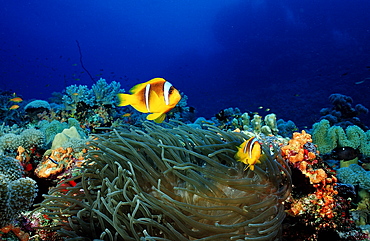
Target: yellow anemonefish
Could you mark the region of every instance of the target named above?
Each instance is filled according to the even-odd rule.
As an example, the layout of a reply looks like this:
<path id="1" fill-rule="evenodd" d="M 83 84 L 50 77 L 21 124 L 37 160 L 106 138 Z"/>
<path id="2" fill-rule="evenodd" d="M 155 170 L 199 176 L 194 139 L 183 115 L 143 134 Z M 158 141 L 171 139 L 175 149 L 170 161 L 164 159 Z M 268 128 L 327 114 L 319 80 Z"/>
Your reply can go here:
<path id="1" fill-rule="evenodd" d="M 9 100 L 9 101 L 18 103 L 23 101 L 23 99 L 19 97 L 15 97 Z"/>
<path id="2" fill-rule="evenodd" d="M 134 108 L 140 112 L 145 113 L 152 113 L 147 116 L 147 120 L 153 120 L 157 123 L 161 123 L 165 119 L 166 113 L 175 107 L 180 100 L 181 96 L 178 90 L 173 87 L 169 82 L 162 78 L 155 78 L 151 80 L 134 86 L 130 91 L 131 94 L 125 94 L 119 93 L 118 96 L 120 102 L 118 106 L 125 106 L 130 105 Z"/>
<path id="3" fill-rule="evenodd" d="M 13 110 L 17 109 L 21 106 L 17 105 L 13 105 L 8 109 Z"/>
<path id="4" fill-rule="evenodd" d="M 248 165 L 246 166 L 245 171 L 249 166 L 252 171 L 254 170 L 254 165 L 258 163 L 260 163 L 261 149 L 261 145 L 257 140 L 255 137 L 251 137 L 250 139 L 243 142 L 238 148 L 238 150 L 234 157 L 235 157 L 236 160 L 244 163 Z"/>

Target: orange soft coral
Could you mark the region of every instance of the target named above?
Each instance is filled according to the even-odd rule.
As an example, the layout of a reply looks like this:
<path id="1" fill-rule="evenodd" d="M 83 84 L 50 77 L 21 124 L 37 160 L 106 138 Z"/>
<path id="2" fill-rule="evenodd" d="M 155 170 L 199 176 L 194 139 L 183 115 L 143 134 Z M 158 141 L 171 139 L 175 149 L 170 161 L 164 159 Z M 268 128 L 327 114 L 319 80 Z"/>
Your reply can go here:
<path id="1" fill-rule="evenodd" d="M 310 134 L 307 134 L 303 129 L 301 133 L 297 132 L 293 133 L 293 138 L 289 141 L 288 145 L 282 147 L 281 150 L 283 157 L 288 158 L 291 163 L 295 163 L 303 161 L 306 158 L 310 160 L 311 160 L 315 159 L 316 155 L 315 153 L 308 151 L 304 149 L 304 145 L 307 143 L 312 143 L 312 139 Z"/>
<path id="2" fill-rule="evenodd" d="M 302 174 L 309 178 L 310 183 L 316 190 L 307 196 L 296 199 L 292 199 L 291 208 L 287 211 L 294 216 L 299 215 L 305 212 L 314 212 L 321 217 L 333 218 L 335 214 L 334 208 L 335 208 L 336 201 L 334 197 L 337 193 L 337 191 L 333 189 L 336 184 L 336 177 L 326 172 L 323 165 L 317 165 L 321 159 L 317 157 L 318 152 L 316 150 L 316 146 L 312 144 L 312 137 L 304 131 L 301 133 L 295 132 L 292 138 L 287 145 L 281 148 L 282 156 L 287 159 L 288 159 L 293 168 L 297 168 Z"/>
<path id="3" fill-rule="evenodd" d="M 11 231 L 18 237 L 20 241 L 28 241 L 29 239 L 29 234 L 26 233 L 22 231 L 19 227 L 14 227 L 13 225 L 9 225 L 0 229 L 0 240 L 4 240 L 2 238 L 3 234 L 6 234 L 10 232 Z"/>
<path id="4" fill-rule="evenodd" d="M 293 133 L 293 137 L 290 141 L 289 139 L 288 145 L 284 146 L 281 148 L 281 152 L 283 157 L 288 159 L 292 163 L 296 163 L 300 162 L 304 160 L 313 160 L 316 158 L 316 154 L 313 152 L 306 149 L 305 150 L 305 146 L 308 142 L 312 144 L 312 139 L 310 134 L 307 134 L 303 129 L 301 133 L 297 132 Z"/>

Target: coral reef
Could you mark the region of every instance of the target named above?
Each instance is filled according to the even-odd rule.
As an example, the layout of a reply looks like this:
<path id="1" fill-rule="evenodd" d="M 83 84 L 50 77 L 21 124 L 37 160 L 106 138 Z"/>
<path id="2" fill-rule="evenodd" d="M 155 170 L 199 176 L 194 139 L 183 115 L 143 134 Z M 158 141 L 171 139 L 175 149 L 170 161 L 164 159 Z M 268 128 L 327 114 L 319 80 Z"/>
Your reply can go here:
<path id="1" fill-rule="evenodd" d="M 24 241 L 28 241 L 29 239 L 29 234 L 26 233 L 19 228 L 21 227 L 15 227 L 12 225 L 8 225 L 8 226 L 0 228 L 0 240 L 13 240 L 10 238 L 4 236 L 9 236 L 8 234 L 12 233 L 16 236 L 17 240 Z"/>
<path id="2" fill-rule="evenodd" d="M 79 153 L 75 151 L 70 147 L 65 148 L 61 147 L 51 150 L 51 155 L 45 155 L 41 162 L 39 163 L 34 172 L 40 178 L 48 178 L 52 179 L 56 177 L 63 172 L 77 165 L 81 165 L 84 159 L 82 155 L 84 153 Z"/>
<path id="3" fill-rule="evenodd" d="M 39 117 L 41 113 L 42 114 L 46 115 L 47 114 L 50 112 L 51 108 L 50 104 L 46 101 L 42 100 L 36 100 L 29 102 L 24 108 L 24 109 L 30 122 L 36 124 L 40 119 Z"/>
<path id="4" fill-rule="evenodd" d="M 43 145 L 45 141 L 45 139 L 44 135 L 41 131 L 34 128 L 29 128 L 31 129 L 26 129 L 22 131 L 19 135 L 12 133 L 7 133 L 0 137 L 0 152 L 4 153 L 5 151 L 12 152 L 16 152 L 19 146 L 21 146 L 24 148 L 28 149 L 32 147 L 39 147 Z"/>
<path id="5" fill-rule="evenodd" d="M 36 183 L 33 179 L 26 177 L 24 178 L 22 177 L 23 169 L 19 161 L 13 158 L 4 156 L 0 154 L 0 227 L 3 227 L 9 224 L 23 211 L 27 210 L 32 204 L 36 194 L 37 188 Z"/>
<path id="6" fill-rule="evenodd" d="M 330 153 L 334 148 L 339 147 L 351 147 L 355 149 L 358 148 L 361 153 L 368 156 L 370 155 L 370 130 L 365 132 L 359 127 L 355 125 L 348 126 L 345 130 L 339 126 L 330 126 L 330 121 L 324 119 L 319 122 L 314 124 L 312 132 L 312 137 L 314 141 L 318 146 L 319 151 L 323 154 Z"/>
<path id="7" fill-rule="evenodd" d="M 352 125 L 357 125 L 365 131 L 369 129 L 359 120 L 358 116 L 362 114 L 366 114 L 370 111 L 367 108 L 360 104 L 358 104 L 354 107 L 352 107 L 353 99 L 348 96 L 336 93 L 329 96 L 329 100 L 332 105 L 332 108 L 323 108 L 320 112 L 322 116 L 320 120 L 325 119 L 329 121 L 331 125 L 336 125 L 345 128 Z"/>
<path id="8" fill-rule="evenodd" d="M 260 164 L 256 165 L 254 171 L 249 170 L 245 171 L 243 163 L 235 161 L 234 156 L 238 145 L 247 137 L 241 133 L 226 132 L 211 126 L 209 130 L 195 129 L 185 125 L 167 128 L 145 122 L 144 129 L 129 126 L 104 134 L 98 135 L 92 140 L 88 156 L 89 160 L 83 166 L 81 175 L 69 179 L 50 191 L 42 205 L 44 213 L 50 218 L 58 221 L 57 227 L 48 228 L 58 230 L 60 234 L 74 238 L 83 238 L 109 240 L 191 240 L 195 239 L 210 240 L 243 239 L 276 240 L 280 239 L 281 225 L 285 215 L 282 203 L 289 194 L 291 186 L 290 172 L 286 162 L 282 159 L 276 146 L 262 145 L 264 153 Z M 78 184 L 73 187 L 62 186 L 69 181 L 74 181 Z"/>
<path id="9" fill-rule="evenodd" d="M 350 230 L 355 230 L 354 224 L 351 220 L 349 213 L 351 199 L 347 197 L 342 197 L 336 188 L 337 179 L 334 171 L 327 167 L 318 154 L 316 147 L 312 142 L 311 136 L 304 131 L 300 133 L 297 132 L 293 134 L 293 138 L 289 142 L 289 144 L 281 148 L 282 156 L 288 160 L 292 167 L 293 190 L 291 196 L 286 202 L 286 208 L 290 217 L 285 221 L 294 224 L 286 229 L 286 233 L 287 240 L 295 240 L 298 238 L 302 240 L 321 240 L 323 235 L 330 234 L 335 240 L 340 240 L 340 237 L 350 236 Z M 294 235 L 294 231 L 289 234 L 290 229 L 294 229 L 301 226 L 303 231 L 299 233 L 299 237 Z M 362 233 L 358 232 L 356 238 L 362 237 Z"/>
<path id="10" fill-rule="evenodd" d="M 70 116 L 75 118 L 86 128 L 95 130 L 97 128 L 103 126 L 111 126 L 112 124 L 119 116 L 115 109 L 115 105 L 118 101 L 117 96 L 118 92 L 124 92 L 124 90 L 120 88 L 120 83 L 114 81 L 108 85 L 105 79 L 101 79 L 89 89 L 87 86 L 81 85 L 72 85 L 66 88 L 65 94 L 62 99 L 66 110 Z"/>
<path id="11" fill-rule="evenodd" d="M 298 131 L 298 128 L 293 121 L 290 120 L 286 121 L 282 120 L 284 119 L 279 119 L 278 121 L 277 119 L 277 124 L 278 134 L 284 137 L 287 137 L 292 138 L 294 132 Z"/>
<path id="12" fill-rule="evenodd" d="M 24 107 L 25 112 L 26 111 L 27 112 L 31 110 L 32 109 L 44 109 L 49 110 L 51 109 L 50 105 L 47 101 L 41 100 L 35 100 L 30 102 Z"/>
<path id="13" fill-rule="evenodd" d="M 125 91 L 122 89 L 120 89 L 120 85 L 121 86 L 119 82 L 113 81 L 109 84 L 107 83 L 105 79 L 100 78 L 92 87 L 92 92 L 95 96 L 95 100 L 96 104 L 104 105 L 108 105 L 115 106 L 118 100 L 117 99 L 117 94 Z"/>
<path id="14" fill-rule="evenodd" d="M 357 185 L 361 188 L 366 189 L 364 190 L 370 191 L 370 172 L 365 170 L 365 169 L 360 166 L 356 164 L 352 164 L 347 167 L 343 167 L 338 169 L 337 172 L 337 178 L 342 182 L 348 184 Z"/>
<path id="15" fill-rule="evenodd" d="M 64 103 L 66 109 L 72 111 L 72 115 L 73 114 L 77 112 L 77 108 L 79 103 L 84 103 L 85 105 L 92 106 L 94 105 L 95 96 L 92 94 L 92 90 L 91 90 L 85 85 L 72 85 L 67 87 L 65 91 L 65 95 L 63 97 L 63 105 Z"/>
<path id="16" fill-rule="evenodd" d="M 25 112 L 24 112 L 23 108 L 19 108 L 20 107 L 23 107 L 24 103 L 18 103 L 15 105 L 14 104 L 14 102 L 11 102 L 10 99 L 14 98 L 14 93 L 9 91 L 4 91 L 0 90 L 0 124 L 5 123 L 5 125 L 9 125 L 10 126 L 15 124 L 19 125 L 19 126 L 24 124 L 25 117 L 24 116 Z M 16 107 L 18 107 L 18 108 L 11 108 L 13 105 Z"/>
<path id="17" fill-rule="evenodd" d="M 255 133 L 256 136 L 262 134 L 266 136 L 271 135 L 276 135 L 280 134 L 284 137 L 291 137 L 292 133 L 297 130 L 296 125 L 291 121 L 286 122 L 283 120 L 277 120 L 276 114 L 272 113 L 268 114 L 264 117 L 260 116 L 258 113 L 244 112 L 242 114 L 238 108 L 229 108 L 219 112 L 216 116 L 209 121 L 206 122 L 213 123 L 217 126 L 223 129 L 228 129 L 233 130 L 237 129 L 241 130 Z"/>

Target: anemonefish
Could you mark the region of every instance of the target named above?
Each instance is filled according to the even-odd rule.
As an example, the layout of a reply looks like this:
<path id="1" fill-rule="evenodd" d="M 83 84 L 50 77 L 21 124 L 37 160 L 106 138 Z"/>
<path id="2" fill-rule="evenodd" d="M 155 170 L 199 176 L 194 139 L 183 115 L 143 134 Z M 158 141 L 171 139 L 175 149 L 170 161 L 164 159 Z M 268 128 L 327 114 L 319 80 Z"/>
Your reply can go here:
<path id="1" fill-rule="evenodd" d="M 173 87 L 169 82 L 162 78 L 155 78 L 151 80 L 144 83 L 139 84 L 130 89 L 130 94 L 125 94 L 119 93 L 118 96 L 120 102 L 118 106 L 125 106 L 130 105 L 134 108 L 140 112 L 145 113 L 152 113 L 147 116 L 147 120 L 153 120 L 157 123 L 162 123 L 166 116 L 166 113 L 175 107 L 180 100 L 181 96 L 178 90 Z"/>
<path id="2" fill-rule="evenodd" d="M 257 140 L 255 137 L 251 137 L 250 139 L 243 142 L 238 148 L 238 150 L 234 157 L 236 160 L 244 163 L 247 164 L 246 168 L 243 170 L 246 170 L 249 166 L 253 172 L 254 168 L 254 164 L 260 163 L 260 157 L 262 152 L 261 149 L 261 145 Z"/>
<path id="3" fill-rule="evenodd" d="M 9 101 L 18 103 L 23 101 L 23 99 L 19 97 L 13 97 L 15 98 L 11 98 Z"/>

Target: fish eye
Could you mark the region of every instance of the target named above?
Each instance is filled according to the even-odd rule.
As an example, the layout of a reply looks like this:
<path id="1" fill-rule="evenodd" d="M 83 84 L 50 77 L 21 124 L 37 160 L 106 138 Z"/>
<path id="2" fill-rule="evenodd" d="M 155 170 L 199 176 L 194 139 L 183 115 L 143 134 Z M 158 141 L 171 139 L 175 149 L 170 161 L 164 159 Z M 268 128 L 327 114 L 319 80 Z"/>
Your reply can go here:
<path id="1" fill-rule="evenodd" d="M 174 89 L 174 87 L 172 85 L 169 90 L 169 94 L 173 94 L 172 93 Z"/>

